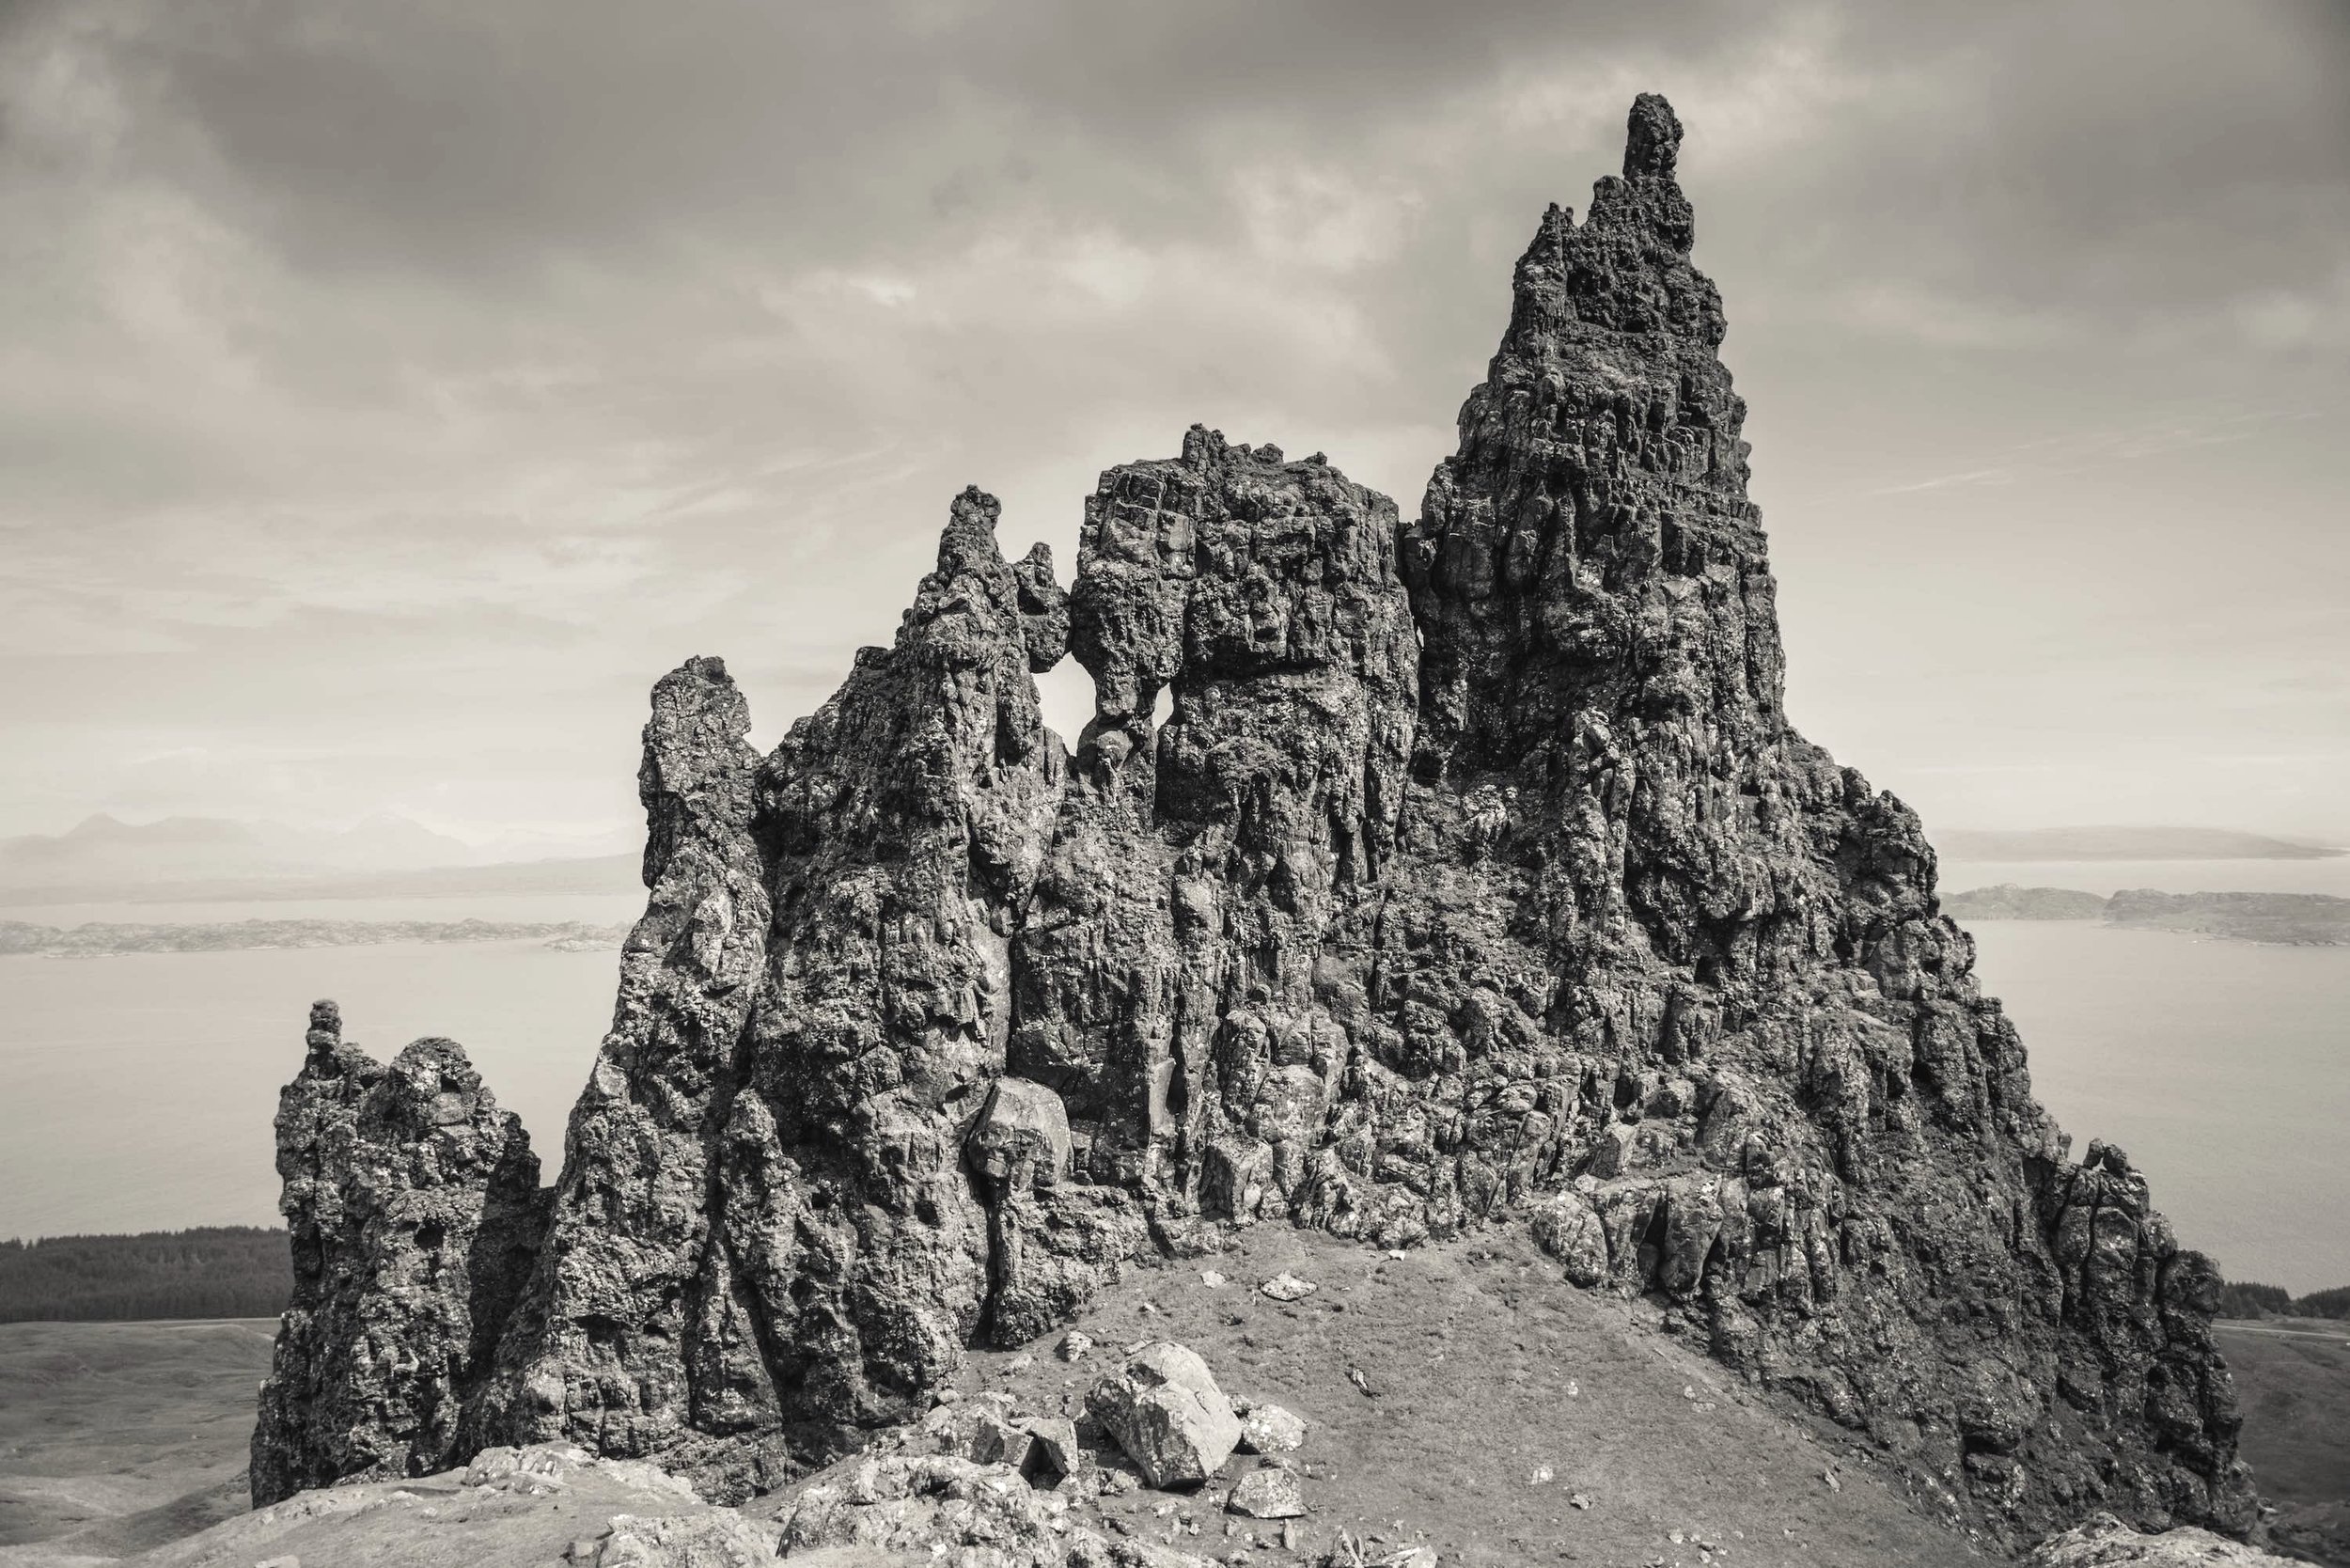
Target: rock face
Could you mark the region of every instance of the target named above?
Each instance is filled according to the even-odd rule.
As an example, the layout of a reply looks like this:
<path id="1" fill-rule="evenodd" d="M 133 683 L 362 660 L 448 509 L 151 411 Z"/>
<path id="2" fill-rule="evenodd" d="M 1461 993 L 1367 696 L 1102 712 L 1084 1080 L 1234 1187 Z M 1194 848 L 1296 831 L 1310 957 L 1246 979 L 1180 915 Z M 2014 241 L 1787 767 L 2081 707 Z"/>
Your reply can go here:
<path id="1" fill-rule="evenodd" d="M 313 1056 L 280 1127 L 289 1211 L 314 1259 L 256 1442 L 279 1477 L 329 1475 L 449 1441 L 571 1441 L 691 1467 L 717 1496 L 751 1489 L 917 1408 L 973 1342 L 1026 1342 L 1062 1323 L 1130 1261 L 1212 1249 L 1220 1228 L 1278 1218 L 1399 1248 L 1528 1211 L 1568 1282 L 1647 1294 L 1725 1362 L 1867 1435 L 1952 1515 L 2020 1541 L 2104 1505 L 2146 1525 L 2250 1523 L 2232 1388 L 2209 1337 L 2214 1271 L 2176 1244 L 2120 1152 L 2095 1145 L 2081 1165 L 2031 1096 L 2021 1045 L 1935 902 L 1935 859 L 1913 815 L 1790 728 L 1770 577 L 1714 286 L 1690 265 L 1694 218 L 1674 176 L 1682 131 L 1663 100 L 1643 96 L 1585 222 L 1553 207 L 1517 267 L 1510 326 L 1414 521 L 1328 466 L 1193 429 L 1176 457 L 1110 469 L 1087 503 L 1074 584 L 1064 593 L 1043 551 L 1006 562 L 992 498 L 965 491 L 891 648 L 862 650 L 842 689 L 760 760 L 722 665 L 697 659 L 660 682 L 646 737 L 649 909 L 623 954 L 620 1006 L 577 1112 L 526 1287 L 480 1298 L 445 1371 L 438 1317 L 376 1334 L 439 1393 L 377 1408 L 364 1453 L 290 1397 L 397 1281 L 400 1238 L 347 1223 L 336 1140 L 359 1067 Z M 1097 710 L 1072 753 L 1041 721 L 1032 676 L 1069 653 L 1093 676 Z M 486 1378 L 481 1327 L 503 1319 Z"/>

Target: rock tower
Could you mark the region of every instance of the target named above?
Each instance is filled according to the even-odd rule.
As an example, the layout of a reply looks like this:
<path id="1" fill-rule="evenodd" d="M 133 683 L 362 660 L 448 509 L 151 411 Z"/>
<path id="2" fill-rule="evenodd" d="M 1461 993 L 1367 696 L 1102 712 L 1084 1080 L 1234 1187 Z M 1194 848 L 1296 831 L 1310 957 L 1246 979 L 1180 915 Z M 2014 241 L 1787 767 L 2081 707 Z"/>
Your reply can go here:
<path id="1" fill-rule="evenodd" d="M 560 1437 L 693 1470 L 721 1492 L 751 1491 L 917 1409 L 972 1343 L 1026 1341 L 1067 1318 L 1122 1267 L 1214 1249 L 1225 1227 L 1285 1221 L 1402 1248 L 1489 1223 L 1530 1222 L 1572 1285 L 1646 1294 L 1724 1362 L 1872 1437 L 1955 1514 L 2013 1538 L 2107 1507 L 2143 1522 L 2250 1523 L 2232 1387 L 2208 1333 L 2217 1275 L 2173 1238 L 2121 1152 L 2094 1144 L 2082 1163 L 2031 1096 L 2022 1046 L 1935 897 L 1935 858 L 1913 814 L 1790 728 L 1770 577 L 1715 286 L 1690 265 L 1694 216 L 1674 177 L 1682 128 L 1661 98 L 1633 107 L 1622 176 L 1600 180 L 1584 222 L 1553 206 L 1517 266 L 1510 325 L 1413 522 L 1326 463 L 1193 428 L 1175 457 L 1110 469 L 1088 501 L 1073 586 L 1058 587 L 1048 553 L 1002 557 L 993 498 L 965 491 L 892 647 L 863 649 L 841 690 L 761 760 L 722 663 L 694 659 L 656 685 L 643 760 L 648 910 L 624 949 L 617 1015 L 571 1123 L 560 1181 L 534 1197 L 526 1148 L 446 1043 L 419 1043 L 387 1072 L 320 1034 L 280 1115 L 280 1158 L 302 1277 L 256 1438 L 257 1499 L 333 1475 L 431 1468 L 481 1443 Z M 1097 709 L 1073 751 L 1041 721 L 1033 675 L 1073 654 L 1094 680 Z"/>

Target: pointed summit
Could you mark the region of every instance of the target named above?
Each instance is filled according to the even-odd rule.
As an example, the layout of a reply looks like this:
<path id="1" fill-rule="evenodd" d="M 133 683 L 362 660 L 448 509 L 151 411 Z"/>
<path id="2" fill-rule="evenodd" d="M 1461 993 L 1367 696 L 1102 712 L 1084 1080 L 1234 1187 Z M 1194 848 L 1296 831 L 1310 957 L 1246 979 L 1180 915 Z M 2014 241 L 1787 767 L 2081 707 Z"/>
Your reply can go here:
<path id="1" fill-rule="evenodd" d="M 1657 179 L 1669 180 L 1674 175 L 1684 129 L 1668 102 L 1662 95 L 1643 92 L 1636 98 L 1629 115 L 1622 174 L 1625 180 Z"/>

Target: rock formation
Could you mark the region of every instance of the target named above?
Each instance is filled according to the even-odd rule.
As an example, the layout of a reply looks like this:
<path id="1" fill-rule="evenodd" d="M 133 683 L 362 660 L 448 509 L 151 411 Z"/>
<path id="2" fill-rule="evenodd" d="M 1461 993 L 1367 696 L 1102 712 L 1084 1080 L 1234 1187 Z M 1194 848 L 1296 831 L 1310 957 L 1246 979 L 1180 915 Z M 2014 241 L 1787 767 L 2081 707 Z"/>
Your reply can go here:
<path id="1" fill-rule="evenodd" d="M 1690 265 L 1693 214 L 1673 176 L 1682 130 L 1661 98 L 1633 107 L 1622 176 L 1602 180 L 1582 224 L 1554 206 L 1518 265 L 1510 327 L 1414 522 L 1327 465 L 1193 429 L 1177 457 L 1110 469 L 1087 503 L 1074 584 L 1064 593 L 1043 551 L 1006 562 L 991 498 L 966 491 L 891 648 L 862 650 L 843 688 L 760 760 L 722 665 L 697 659 L 660 682 L 645 741 L 649 909 L 623 954 L 620 1007 L 576 1113 L 535 1266 L 485 1374 L 478 1347 L 449 1365 L 430 1410 L 369 1397 L 374 1446 L 349 1452 L 299 1409 L 290 1379 L 358 1376 L 350 1342 L 406 1243 L 344 1220 L 336 1135 L 350 1090 L 315 1058 L 290 1095 L 280 1154 L 308 1282 L 263 1410 L 256 1495 L 449 1440 L 572 1440 L 606 1454 L 659 1456 L 738 1495 L 916 1409 L 971 1343 L 1026 1341 L 1066 1321 L 1127 1262 L 1214 1249 L 1223 1228 L 1278 1218 L 1401 1248 L 1528 1211 L 1570 1281 L 1647 1294 L 1724 1362 L 1871 1436 L 1955 1516 L 2017 1540 L 2106 1506 L 2142 1523 L 2249 1524 L 2231 1385 L 2207 1331 L 2217 1276 L 2174 1241 L 2120 1152 L 2095 1144 L 2082 1165 L 2031 1097 L 2021 1045 L 1935 902 L 1934 856 L 1914 816 L 1789 727 L 1770 576 L 1713 285 Z M 1032 676 L 1069 653 L 1094 678 L 1097 710 L 1072 753 L 1041 721 Z M 369 1341 L 437 1376 L 441 1322 L 429 1316 Z M 512 1209 L 508 1189 L 435 1171 L 436 1191 Z M 474 1347 L 505 1296 L 490 1292 L 457 1339 Z"/>
<path id="2" fill-rule="evenodd" d="M 284 1315 L 252 1445 L 251 1491 L 258 1505 L 346 1478 L 396 1479 L 445 1470 L 478 1447 L 462 1422 L 523 1285 L 544 1224 L 537 1159 L 516 1117 L 499 1108 L 454 1042 L 419 1039 L 385 1067 L 340 1038 L 340 1016 L 331 1001 L 311 1010 L 307 1059 L 282 1095 L 275 1129 L 293 1264 L 293 1297 Z"/>

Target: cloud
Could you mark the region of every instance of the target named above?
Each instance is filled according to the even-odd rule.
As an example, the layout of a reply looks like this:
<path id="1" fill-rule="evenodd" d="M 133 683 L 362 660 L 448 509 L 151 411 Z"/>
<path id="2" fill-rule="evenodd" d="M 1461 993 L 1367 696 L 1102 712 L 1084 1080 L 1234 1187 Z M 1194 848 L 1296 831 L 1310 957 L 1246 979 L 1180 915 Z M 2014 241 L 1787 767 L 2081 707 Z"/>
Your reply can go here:
<path id="1" fill-rule="evenodd" d="M 975 480 L 1007 494 L 1006 541 L 1052 541 L 1067 572 L 1080 494 L 1106 463 L 1167 451 L 1194 418 L 1334 459 L 1412 504 L 1502 322 L 1510 266 L 1543 208 L 1614 168 L 1630 93 L 1662 86 L 1692 128 L 1684 170 L 1700 208 L 1700 260 L 1723 281 L 1773 496 L 1824 503 L 1790 515 L 1795 550 L 1838 529 L 1834 497 L 2028 496 L 2050 471 L 2227 444 L 2278 462 L 2274 513 L 2290 520 L 2324 463 L 2286 423 L 2097 448 L 2189 382 L 2230 408 L 2338 406 L 2350 245 L 2350 96 L 2339 12 L 2287 4 L 2223 14 L 2180 0 L 1898 8 L 1826 3 L 1335 0 L 1152 7 L 1059 0 L 884 0 L 862 6 L 317 0 L 22 0 L 0 18 L 0 727 L 46 723 L 60 772 L 0 774 L 0 816 L 72 820 L 137 743 L 213 718 L 258 746 L 398 741 L 332 790 L 432 798 L 450 821 L 523 808 L 514 777 L 621 763 L 598 810 L 625 810 L 625 757 L 647 682 L 688 652 L 723 651 L 748 673 L 762 733 L 819 700 L 854 646 L 887 636 L 954 490 Z M 2078 449 L 2017 452 L 2027 431 Z"/>
<path id="2" fill-rule="evenodd" d="M 1874 495 L 1896 495 L 1970 486 L 2003 486 L 2014 483 L 2015 474 L 2008 468 L 1985 468 L 1932 477 L 1922 479 L 1876 488 L 1866 493 Z"/>

